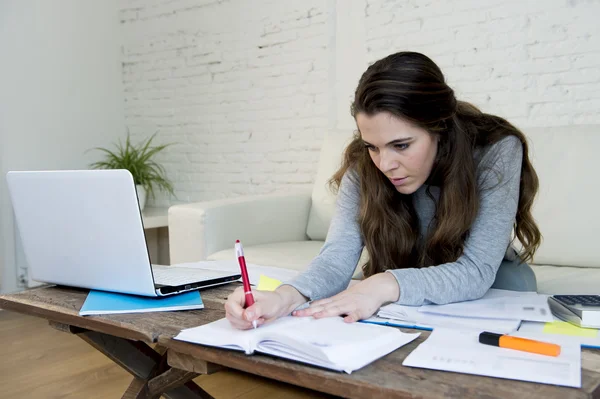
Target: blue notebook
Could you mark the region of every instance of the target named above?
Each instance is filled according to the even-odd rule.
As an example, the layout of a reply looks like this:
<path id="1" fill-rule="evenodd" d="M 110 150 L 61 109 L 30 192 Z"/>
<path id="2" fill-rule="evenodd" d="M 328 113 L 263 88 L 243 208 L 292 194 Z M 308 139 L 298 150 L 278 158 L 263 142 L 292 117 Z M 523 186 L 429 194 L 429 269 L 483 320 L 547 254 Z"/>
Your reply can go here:
<path id="1" fill-rule="evenodd" d="M 138 313 L 168 311 L 200 309 L 204 308 L 201 296 L 199 291 L 192 291 L 180 294 L 159 298 L 146 297 L 131 295 L 100 291 L 91 290 L 78 314 L 82 316 L 108 314 Z"/>

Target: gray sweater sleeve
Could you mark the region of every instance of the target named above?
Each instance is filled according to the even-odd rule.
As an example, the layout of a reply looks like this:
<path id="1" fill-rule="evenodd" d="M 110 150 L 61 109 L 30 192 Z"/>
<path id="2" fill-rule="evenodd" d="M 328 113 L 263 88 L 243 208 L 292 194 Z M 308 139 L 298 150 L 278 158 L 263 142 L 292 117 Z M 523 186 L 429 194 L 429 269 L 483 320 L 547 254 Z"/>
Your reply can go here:
<path id="1" fill-rule="evenodd" d="M 454 262 L 419 269 L 415 268 L 389 270 L 397 280 L 400 287 L 400 296 L 397 303 L 416 306 L 426 303 L 441 304 L 476 299 L 484 295 L 494 282 L 497 271 L 504 257 L 510 241 L 518 203 L 522 155 L 522 145 L 516 137 L 509 136 L 492 145 L 480 161 L 477 175 L 480 194 L 480 208 L 465 244 L 463 254 Z"/>
<path id="2" fill-rule="evenodd" d="M 427 303 L 441 304 L 479 298 L 490 288 L 509 244 L 517 208 L 522 156 L 522 145 L 516 137 L 507 137 L 490 147 L 480 159 L 477 176 L 480 193 L 480 209 L 465 245 L 463 255 L 455 262 L 424 268 L 412 268 L 388 270 L 396 279 L 400 288 L 399 304 L 418 306 Z M 357 220 L 360 199 L 357 177 L 347 172 L 342 181 L 336 204 L 336 210 L 331 222 L 326 241 L 319 254 L 311 263 L 306 271 L 289 283 L 305 296 L 312 300 L 333 296 L 346 288 L 355 269 L 364 245 Z"/>
<path id="3" fill-rule="evenodd" d="M 306 271 L 301 274 L 289 283 L 310 300 L 315 300 L 332 296 L 346 289 L 356 268 L 364 245 L 362 239 L 358 222 L 359 202 L 359 185 L 356 175 L 349 171 L 343 176 L 337 197 L 335 210 L 330 224 L 325 243 L 317 257 L 312 260 Z"/>

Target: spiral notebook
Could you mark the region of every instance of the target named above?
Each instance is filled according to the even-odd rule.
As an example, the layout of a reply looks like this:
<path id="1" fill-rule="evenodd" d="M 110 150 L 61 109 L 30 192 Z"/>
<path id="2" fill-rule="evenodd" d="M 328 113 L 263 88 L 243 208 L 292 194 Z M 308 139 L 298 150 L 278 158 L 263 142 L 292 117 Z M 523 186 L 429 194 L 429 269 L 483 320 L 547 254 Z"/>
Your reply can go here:
<path id="1" fill-rule="evenodd" d="M 347 373 L 357 370 L 414 340 L 420 333 L 408 334 L 394 328 L 361 323 L 345 323 L 341 317 L 335 317 L 319 319 L 287 316 L 252 330 L 239 330 L 232 327 L 226 318 L 194 328 L 182 330 L 174 339 L 183 341 L 234 350 L 242 351 L 249 355 L 258 352 Z"/>

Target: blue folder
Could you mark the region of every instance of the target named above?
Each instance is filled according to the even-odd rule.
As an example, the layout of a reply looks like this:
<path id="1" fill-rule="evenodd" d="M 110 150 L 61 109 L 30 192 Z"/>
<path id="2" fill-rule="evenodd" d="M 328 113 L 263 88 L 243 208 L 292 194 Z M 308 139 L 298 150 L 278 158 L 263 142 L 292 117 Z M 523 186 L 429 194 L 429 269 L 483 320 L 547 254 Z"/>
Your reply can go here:
<path id="1" fill-rule="evenodd" d="M 79 313 L 80 316 L 107 314 L 138 313 L 200 309 L 204 308 L 201 296 L 199 291 L 192 291 L 180 294 L 157 298 L 123 294 L 110 292 L 91 290 L 88 295 Z"/>

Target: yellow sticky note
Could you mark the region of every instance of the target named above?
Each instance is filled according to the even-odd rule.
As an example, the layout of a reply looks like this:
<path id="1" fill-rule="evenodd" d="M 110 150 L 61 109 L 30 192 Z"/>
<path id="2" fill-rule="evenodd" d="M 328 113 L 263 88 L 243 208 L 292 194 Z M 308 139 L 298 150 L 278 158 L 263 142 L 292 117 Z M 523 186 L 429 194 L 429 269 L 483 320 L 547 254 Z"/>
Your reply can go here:
<path id="1" fill-rule="evenodd" d="M 261 274 L 259 277 L 259 282 L 257 286 L 257 290 L 268 291 L 274 291 L 278 286 L 282 284 L 282 282 L 278 280 Z"/>
<path id="2" fill-rule="evenodd" d="M 589 328 L 581 328 L 577 326 L 567 322 L 562 321 L 546 322 L 543 331 L 544 333 L 576 336 L 589 337 L 593 338 L 598 336 L 598 330 Z"/>

